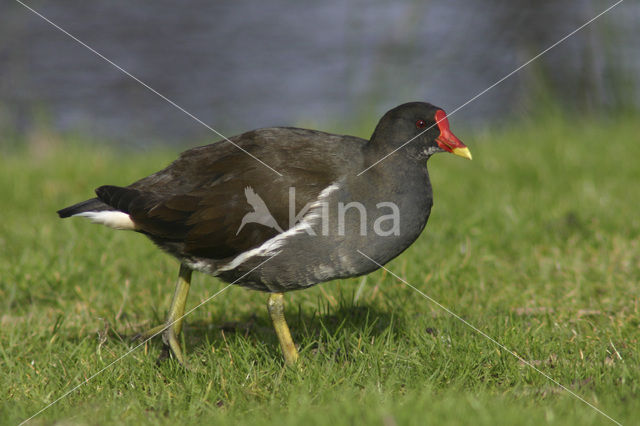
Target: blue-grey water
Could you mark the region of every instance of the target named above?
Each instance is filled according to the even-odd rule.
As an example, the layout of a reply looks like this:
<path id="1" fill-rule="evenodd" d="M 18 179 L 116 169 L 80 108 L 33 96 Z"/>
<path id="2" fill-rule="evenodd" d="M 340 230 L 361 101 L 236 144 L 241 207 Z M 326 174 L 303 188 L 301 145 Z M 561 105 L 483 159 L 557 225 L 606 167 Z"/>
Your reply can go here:
<path id="1" fill-rule="evenodd" d="M 24 1 L 46 17 L 225 135 L 264 126 L 301 125 L 336 131 L 351 129 L 357 120 L 374 120 L 390 107 L 410 100 L 427 100 L 451 111 L 614 3 L 596 0 L 526 1 L 326 1 L 171 1 L 137 2 L 118 0 L 95 2 L 72 0 L 58 2 Z M 137 145 L 217 139 L 211 132 L 13 0 L 2 0 L 0 7 L 0 127 L 20 132 L 42 123 L 63 131 L 77 131 L 102 139 Z M 504 121 L 535 110 L 544 90 L 548 90 L 568 108 L 611 111 L 640 104 L 640 3 L 626 1 L 457 113 L 450 121 L 470 125 Z"/>

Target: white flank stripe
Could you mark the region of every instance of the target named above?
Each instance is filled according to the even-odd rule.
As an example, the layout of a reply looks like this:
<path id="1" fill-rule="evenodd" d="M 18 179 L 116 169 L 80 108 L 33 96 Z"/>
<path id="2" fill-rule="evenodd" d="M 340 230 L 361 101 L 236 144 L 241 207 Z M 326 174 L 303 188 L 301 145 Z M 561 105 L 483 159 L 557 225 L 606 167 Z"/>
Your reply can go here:
<path id="1" fill-rule="evenodd" d="M 311 228 L 315 221 L 321 217 L 321 213 L 316 212 L 317 209 L 322 207 L 324 200 L 333 192 L 339 189 L 338 184 L 331 184 L 320 192 L 317 200 L 311 204 L 308 212 L 298 224 L 284 232 L 279 234 L 272 238 L 266 241 L 260 246 L 251 250 L 242 253 L 236 257 L 229 263 L 216 270 L 213 275 L 217 275 L 220 272 L 226 271 L 234 269 L 254 256 L 274 256 L 280 253 L 276 251 L 286 243 L 287 238 L 291 237 L 306 230 Z"/>
<path id="2" fill-rule="evenodd" d="M 76 214 L 72 216 L 86 217 L 94 223 L 101 224 L 119 230 L 135 230 L 135 225 L 128 214 L 118 211 L 101 211 L 93 212 L 85 212 Z"/>

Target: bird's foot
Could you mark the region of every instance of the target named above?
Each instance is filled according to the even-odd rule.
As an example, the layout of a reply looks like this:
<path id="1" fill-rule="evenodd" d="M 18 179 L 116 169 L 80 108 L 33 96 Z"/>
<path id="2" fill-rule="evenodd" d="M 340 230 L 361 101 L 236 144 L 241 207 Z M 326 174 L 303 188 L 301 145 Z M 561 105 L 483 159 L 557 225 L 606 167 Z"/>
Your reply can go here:
<path id="1" fill-rule="evenodd" d="M 135 335 L 130 339 L 135 340 L 142 340 L 142 341 L 150 339 L 157 336 L 157 335 L 161 334 L 164 329 L 168 326 L 164 324 L 152 328 L 146 331 L 139 333 Z"/>
<path id="2" fill-rule="evenodd" d="M 177 359 L 179 363 L 185 367 L 187 366 L 181 346 L 178 339 L 179 335 L 172 324 L 164 324 L 152 328 L 144 332 L 138 334 L 133 337 L 133 339 L 140 340 L 148 340 L 161 334 L 164 345 L 162 353 L 158 356 L 158 361 L 162 361 L 172 356 Z"/>
<path id="3" fill-rule="evenodd" d="M 186 361 L 178 338 L 179 335 L 174 331 L 173 327 L 170 327 L 162 333 L 162 338 L 165 348 L 169 348 L 174 357 L 178 360 L 179 363 L 185 367 L 187 367 Z"/>

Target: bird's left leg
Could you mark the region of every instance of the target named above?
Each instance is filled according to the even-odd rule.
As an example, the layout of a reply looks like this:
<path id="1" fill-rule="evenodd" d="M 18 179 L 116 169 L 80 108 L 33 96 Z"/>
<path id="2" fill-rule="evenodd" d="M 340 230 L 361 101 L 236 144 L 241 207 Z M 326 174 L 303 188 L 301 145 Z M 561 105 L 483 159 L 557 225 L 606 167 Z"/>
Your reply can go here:
<path id="1" fill-rule="evenodd" d="M 162 337 L 163 341 L 170 349 L 176 358 L 181 364 L 186 365 L 183 353 L 178 339 L 182 329 L 184 315 L 187 298 L 190 288 L 190 283 L 192 274 L 192 270 L 184 264 L 181 264 L 177 283 L 169 311 L 165 323 L 137 336 L 139 338 L 146 339 L 154 336 L 162 332 Z"/>
<path id="2" fill-rule="evenodd" d="M 182 330 L 183 320 L 187 298 L 190 288 L 190 284 L 192 273 L 192 269 L 181 263 L 178 280 L 166 322 L 166 328 L 162 334 L 163 342 L 170 348 L 174 355 L 181 364 L 186 365 L 184 357 L 178 338 Z"/>

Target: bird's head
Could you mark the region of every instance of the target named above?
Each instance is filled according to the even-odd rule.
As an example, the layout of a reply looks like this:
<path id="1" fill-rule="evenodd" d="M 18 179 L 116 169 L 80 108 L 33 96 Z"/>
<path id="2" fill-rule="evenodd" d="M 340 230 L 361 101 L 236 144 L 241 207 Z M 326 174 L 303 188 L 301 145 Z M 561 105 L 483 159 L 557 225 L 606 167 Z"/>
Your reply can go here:
<path id="1" fill-rule="evenodd" d="M 403 151 L 415 158 L 427 158 L 438 152 L 448 152 L 468 159 L 472 158 L 470 151 L 450 130 L 446 113 L 440 108 L 425 102 L 411 102 L 399 106 L 387 112 L 380 120 L 371 138 L 371 144 L 376 146 L 378 151 L 386 151 L 386 154 L 396 151 Z"/>

